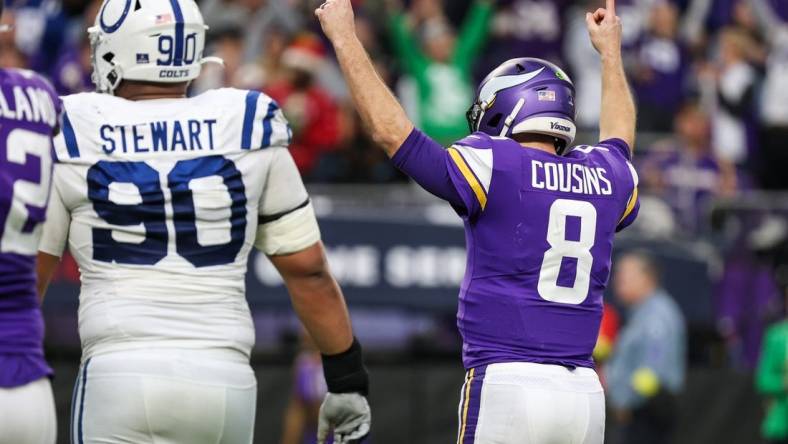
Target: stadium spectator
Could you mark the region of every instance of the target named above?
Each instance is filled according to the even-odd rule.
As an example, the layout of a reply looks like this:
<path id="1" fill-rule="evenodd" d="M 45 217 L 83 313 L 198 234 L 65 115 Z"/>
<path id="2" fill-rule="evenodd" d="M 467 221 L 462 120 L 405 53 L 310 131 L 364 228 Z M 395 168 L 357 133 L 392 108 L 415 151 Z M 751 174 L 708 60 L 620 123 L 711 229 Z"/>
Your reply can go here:
<path id="1" fill-rule="evenodd" d="M 272 27 L 265 42 L 265 50 L 258 62 L 263 74 L 263 80 L 266 85 L 279 83 L 285 80 L 287 71 L 282 62 L 282 56 L 284 52 L 289 46 L 291 39 L 286 32 Z"/>
<path id="2" fill-rule="evenodd" d="M 90 27 L 94 22 L 100 5 L 100 1 L 91 1 L 87 7 L 81 20 L 75 20 L 78 24 L 77 28 L 81 31 L 74 42 L 67 41 L 63 43 L 51 73 L 53 85 L 59 94 L 64 95 L 92 91 L 94 87 L 91 77 L 92 70 L 90 54 L 90 41 L 84 30 Z"/>
<path id="3" fill-rule="evenodd" d="M 53 84 L 57 92 L 62 95 L 74 94 L 81 92 L 92 91 L 94 87 L 91 78 L 91 74 L 90 45 L 86 35 L 80 45 L 70 47 L 65 49 L 60 55 L 56 63 L 52 73 Z"/>
<path id="4" fill-rule="evenodd" d="M 690 0 L 684 16 L 682 27 L 682 35 L 691 45 L 695 49 L 702 52 L 713 41 L 713 37 L 726 27 L 732 26 L 740 28 L 749 32 L 751 36 L 760 38 L 763 30 L 760 25 L 753 6 L 758 2 L 785 3 L 781 0 Z"/>
<path id="5" fill-rule="evenodd" d="M 228 27 L 215 32 L 212 44 L 212 53 L 222 59 L 224 63 L 220 65 L 216 64 L 209 64 L 205 66 L 200 76 L 194 84 L 192 94 L 198 94 L 216 88 L 226 87 L 259 90 L 263 87 L 264 75 L 262 67 L 255 63 L 245 63 L 243 58 L 244 46 L 244 34 L 242 28 Z M 276 34 L 272 38 L 276 42 Z"/>
<path id="6" fill-rule="evenodd" d="M 321 154 L 315 169 L 310 177 L 312 181 L 320 183 L 334 183 L 338 182 L 353 183 L 389 183 L 406 181 L 406 177 L 397 169 L 392 166 L 385 154 L 369 147 L 374 147 L 374 143 L 363 129 L 359 117 L 349 104 L 344 104 L 339 115 L 341 139 L 340 145 L 342 149 Z"/>
<path id="7" fill-rule="evenodd" d="M 317 435 L 317 425 L 320 407 L 327 392 L 320 353 L 307 333 L 303 331 L 301 342 L 302 349 L 296 358 L 293 367 L 293 385 L 290 399 L 285 412 L 282 434 L 281 444 L 315 444 Z M 329 437 L 329 444 L 333 441 Z"/>
<path id="8" fill-rule="evenodd" d="M 617 311 L 613 305 L 606 302 L 604 304 L 602 320 L 600 326 L 600 330 L 597 342 L 593 354 L 595 361 L 599 364 L 606 362 L 609 358 L 615 345 L 616 340 L 620 329 L 620 317 Z"/>
<path id="9" fill-rule="evenodd" d="M 417 99 L 417 124 L 429 135 L 441 143 L 448 144 L 467 134 L 467 122 L 465 114 L 468 104 L 472 103 L 473 89 L 472 68 L 476 57 L 480 52 L 487 35 L 493 8 L 490 0 L 477 0 L 473 2 L 460 32 L 456 35 L 444 17 L 431 12 L 422 26 L 420 44 L 415 31 L 409 25 L 407 16 L 401 9 L 401 4 L 395 0 L 388 3 L 392 12 L 390 22 L 391 36 L 401 68 L 415 83 Z"/>
<path id="10" fill-rule="evenodd" d="M 566 37 L 564 41 L 564 56 L 570 66 L 577 93 L 577 122 L 580 129 L 590 130 L 596 128 L 599 123 L 599 103 L 601 99 L 600 77 L 601 71 L 599 61 L 593 48 L 586 38 L 585 17 L 586 12 L 595 10 L 600 4 L 597 0 L 587 0 L 578 2 L 575 7 L 570 9 L 566 23 Z M 642 37 L 648 22 L 648 13 L 652 0 L 619 0 L 617 4 L 617 13 L 626 25 L 623 29 L 622 40 L 622 50 L 627 60 L 631 59 L 633 51 Z M 639 124 L 643 124 L 644 118 L 639 118 Z"/>
<path id="11" fill-rule="evenodd" d="M 648 30 L 644 35 L 634 51 L 633 86 L 638 99 L 641 130 L 666 132 L 671 130 L 673 117 L 681 104 L 685 91 L 685 80 L 690 67 L 688 50 L 678 38 L 677 33 L 679 14 L 677 6 L 667 2 L 658 2 L 653 6 Z"/>
<path id="12" fill-rule="evenodd" d="M 619 0 L 617 3 L 617 12 L 621 17 L 623 23 L 627 23 L 627 26 L 623 29 L 622 44 L 625 54 L 635 48 L 648 28 L 650 19 L 651 6 L 658 2 L 667 0 Z M 598 7 L 598 3 L 591 0 L 586 3 L 592 9 Z"/>
<path id="13" fill-rule="evenodd" d="M 695 101 L 689 101 L 683 105 L 674 119 L 674 136 L 669 139 L 658 142 L 649 150 L 639 169 L 645 190 L 663 199 L 670 205 L 679 224 L 689 233 L 695 233 L 706 224 L 712 199 L 719 196 L 730 197 L 736 193 L 737 183 L 735 168 L 731 165 L 714 157 L 709 141 L 710 129 L 709 118 L 699 103 Z"/>
<path id="14" fill-rule="evenodd" d="M 675 302 L 660 286 L 660 278 L 657 266 L 650 257 L 642 253 L 630 253 L 618 258 L 613 280 L 614 292 L 617 298 L 629 311 L 625 325 L 621 331 L 613 354 L 605 369 L 609 402 L 621 432 L 617 444 L 661 444 L 667 442 L 674 429 L 676 418 L 676 396 L 683 387 L 686 369 L 686 334 L 684 318 Z"/>
<path id="15" fill-rule="evenodd" d="M 767 415 L 762 425 L 762 436 L 771 443 L 780 444 L 788 443 L 788 316 L 781 321 L 771 326 L 766 333 L 756 375 L 756 384 L 759 391 L 767 400 Z M 788 291 L 785 302 L 786 313 L 788 314 Z"/>
<path id="16" fill-rule="evenodd" d="M 762 131 L 760 135 L 761 149 L 760 182 L 766 189 L 788 189 L 788 177 L 784 172 L 784 166 L 788 164 L 788 150 L 785 145 L 788 135 L 788 2 L 771 0 L 753 0 L 755 11 L 764 30 L 770 50 L 766 60 L 764 85 L 761 100 Z"/>
<path id="17" fill-rule="evenodd" d="M 592 2 L 589 1 L 585 4 L 571 9 L 567 21 L 567 34 L 564 44 L 564 53 L 573 75 L 576 90 L 577 114 L 577 124 L 581 129 L 590 130 L 598 126 L 599 120 L 599 105 L 601 98 L 601 66 L 595 51 L 586 36 L 586 28 L 585 15 Z M 628 27 L 630 22 L 626 22 Z"/>
<path id="18" fill-rule="evenodd" d="M 0 67 L 5 68 L 28 68 L 28 59 L 24 53 L 20 50 L 15 39 L 15 34 L 10 32 L 0 33 Z M 0 25 L 12 28 L 16 26 L 16 18 L 12 10 L 7 10 L 0 21 Z"/>
<path id="19" fill-rule="evenodd" d="M 702 72 L 702 80 L 704 87 L 705 99 L 714 104 L 712 115 L 712 144 L 716 156 L 725 161 L 735 164 L 740 167 L 745 167 L 754 144 L 752 139 L 754 135 L 755 97 L 758 84 L 758 74 L 748 59 L 748 55 L 754 52 L 754 42 L 747 32 L 741 29 L 729 27 L 722 30 L 719 37 L 719 53 L 716 63 L 707 66 Z"/>
<path id="20" fill-rule="evenodd" d="M 46 0 L 39 1 L 14 2 L 16 7 L 12 9 L 15 23 L 13 30 L 10 34 L 14 36 L 18 50 L 26 57 L 29 68 L 42 73 L 49 73 L 53 64 L 57 59 L 65 44 L 69 42 L 69 33 L 70 17 L 60 1 Z M 81 24 L 82 22 L 78 16 L 77 21 Z"/>
<path id="21" fill-rule="evenodd" d="M 564 33 L 566 13 L 571 4 L 570 0 L 503 0 L 498 2 L 499 7 L 493 19 L 492 32 L 494 39 L 490 42 L 489 49 L 486 53 L 491 66 L 496 66 L 503 60 L 525 56 L 543 58 L 559 65 L 564 65 L 563 54 Z"/>
<path id="22" fill-rule="evenodd" d="M 266 41 L 275 31 L 283 31 L 292 36 L 304 29 L 304 18 L 294 6 L 292 0 L 203 0 L 200 6 L 205 15 L 206 24 L 215 29 L 224 29 L 230 27 L 237 27 L 243 30 L 242 63 L 255 63 L 260 57 L 265 55 Z"/>
<path id="23" fill-rule="evenodd" d="M 313 34 L 305 34 L 298 37 L 282 54 L 282 63 L 285 68 L 285 78 L 279 82 L 268 86 L 266 92 L 279 103 L 288 118 L 292 128 L 293 140 L 290 146 L 290 151 L 301 173 L 308 177 L 313 173 L 321 156 L 339 149 L 340 135 L 340 110 L 338 105 L 327 91 L 315 82 L 315 75 L 326 61 L 325 49 L 321 41 Z"/>
<path id="24" fill-rule="evenodd" d="M 715 300 L 718 331 L 726 342 L 730 362 L 732 366 L 744 369 L 753 369 L 756 365 L 766 325 L 781 314 L 778 312 L 781 292 L 775 278 L 772 264 L 765 260 L 753 251 L 753 234 L 768 218 L 758 210 L 731 215 L 732 219 L 727 225 L 740 227 L 731 231 L 737 232 L 725 255 L 725 263 L 722 275 L 716 284 Z"/>

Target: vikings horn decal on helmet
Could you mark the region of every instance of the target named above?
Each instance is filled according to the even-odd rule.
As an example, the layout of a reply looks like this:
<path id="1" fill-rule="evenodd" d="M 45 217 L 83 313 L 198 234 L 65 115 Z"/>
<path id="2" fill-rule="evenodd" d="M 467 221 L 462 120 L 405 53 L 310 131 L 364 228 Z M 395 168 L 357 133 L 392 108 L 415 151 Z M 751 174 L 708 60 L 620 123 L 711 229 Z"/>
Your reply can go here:
<path id="1" fill-rule="evenodd" d="M 129 80 L 164 83 L 174 83 L 190 81 L 199 76 L 202 65 L 207 62 L 222 62 L 214 57 L 203 57 L 206 27 L 198 7 L 194 0 L 104 0 L 93 27 L 88 30 L 90 38 L 94 71 L 93 80 L 99 92 L 112 94 L 122 80 Z"/>
<path id="2" fill-rule="evenodd" d="M 557 66 L 544 60 L 533 58 L 519 58 L 507 61 L 490 73 L 481 84 L 477 92 L 476 101 L 468 112 L 469 127 L 472 132 L 479 131 L 493 136 L 510 137 L 517 134 L 533 133 L 556 137 L 558 153 L 562 154 L 566 147 L 572 143 L 576 134 L 575 116 L 574 85 L 566 74 Z"/>

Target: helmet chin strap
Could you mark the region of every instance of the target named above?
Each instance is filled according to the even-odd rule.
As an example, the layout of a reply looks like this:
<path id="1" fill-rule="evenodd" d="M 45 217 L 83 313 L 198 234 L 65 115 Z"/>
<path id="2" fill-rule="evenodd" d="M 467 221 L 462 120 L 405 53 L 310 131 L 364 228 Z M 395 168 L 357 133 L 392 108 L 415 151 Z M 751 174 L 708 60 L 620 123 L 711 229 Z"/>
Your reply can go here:
<path id="1" fill-rule="evenodd" d="M 522 109 L 525 103 L 525 98 L 521 98 L 517 103 L 512 112 L 507 118 L 500 134 L 500 137 L 505 137 L 510 129 L 513 122 L 516 117 Z"/>
<path id="2" fill-rule="evenodd" d="M 560 138 L 556 137 L 554 137 L 554 145 L 556 152 L 557 155 L 562 156 L 564 155 L 568 145 L 566 141 Z"/>
<path id="3" fill-rule="evenodd" d="M 222 67 L 226 66 L 224 62 L 221 58 L 213 56 L 209 56 L 203 58 L 200 63 L 203 65 L 210 63 L 218 64 Z"/>
<path id="4" fill-rule="evenodd" d="M 115 78 L 113 82 L 112 79 L 107 79 L 112 82 L 110 88 L 109 94 L 114 96 L 116 91 L 123 79 L 123 72 L 122 67 L 117 64 L 112 63 L 113 69 L 107 76 L 114 74 Z"/>

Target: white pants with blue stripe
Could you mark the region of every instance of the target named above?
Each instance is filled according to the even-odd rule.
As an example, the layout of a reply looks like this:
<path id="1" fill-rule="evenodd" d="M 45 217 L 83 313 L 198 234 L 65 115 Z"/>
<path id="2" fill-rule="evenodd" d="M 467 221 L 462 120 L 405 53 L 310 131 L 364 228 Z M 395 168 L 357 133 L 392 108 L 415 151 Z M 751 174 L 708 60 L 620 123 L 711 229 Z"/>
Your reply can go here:
<path id="1" fill-rule="evenodd" d="M 56 439 L 56 420 L 55 405 L 49 378 L 45 377 L 29 383 L 23 386 L 12 388 L 0 388 L 0 444 L 54 444 Z"/>
<path id="2" fill-rule="evenodd" d="M 461 394 L 461 401 L 459 410 L 460 424 L 458 444 L 603 444 L 605 425 L 605 400 L 602 386 L 594 370 L 585 368 L 569 369 L 560 366 L 528 363 L 502 363 L 471 369 L 468 373 Z"/>
<path id="3" fill-rule="evenodd" d="M 235 351 L 159 350 L 124 351 L 93 356 L 83 363 L 75 386 L 72 407 L 71 444 L 252 444 L 257 390 L 255 376 L 247 358 Z"/>

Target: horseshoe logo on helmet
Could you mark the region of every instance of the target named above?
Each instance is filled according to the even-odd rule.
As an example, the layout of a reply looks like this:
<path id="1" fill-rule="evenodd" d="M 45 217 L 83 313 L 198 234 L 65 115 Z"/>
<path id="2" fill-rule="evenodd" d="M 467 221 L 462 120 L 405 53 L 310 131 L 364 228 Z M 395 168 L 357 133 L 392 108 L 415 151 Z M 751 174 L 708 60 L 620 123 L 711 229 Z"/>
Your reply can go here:
<path id="1" fill-rule="evenodd" d="M 99 22 L 103 31 L 108 34 L 113 33 L 118 30 L 125 20 L 131 8 L 132 0 L 125 0 L 125 5 L 121 15 L 114 24 L 108 25 L 105 21 L 105 17 L 104 17 L 107 6 L 110 4 L 110 1 L 105 2 L 101 10 L 100 14 L 100 18 Z"/>

